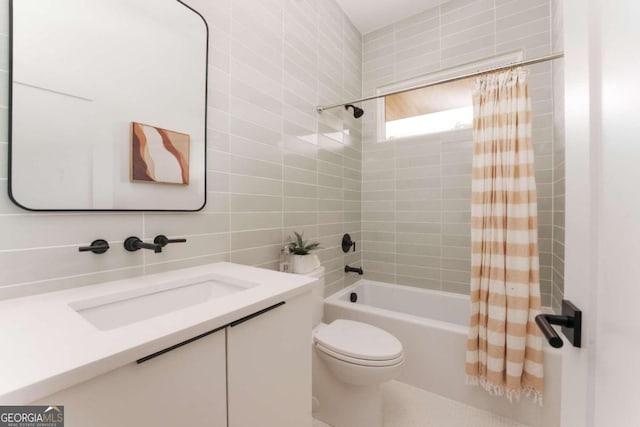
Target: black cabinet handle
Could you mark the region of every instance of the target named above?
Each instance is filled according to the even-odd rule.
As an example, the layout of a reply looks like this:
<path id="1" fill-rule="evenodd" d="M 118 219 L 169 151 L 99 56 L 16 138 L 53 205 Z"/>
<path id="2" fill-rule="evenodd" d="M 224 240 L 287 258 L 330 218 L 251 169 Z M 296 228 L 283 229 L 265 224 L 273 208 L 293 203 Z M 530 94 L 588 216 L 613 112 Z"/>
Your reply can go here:
<path id="1" fill-rule="evenodd" d="M 278 303 L 249 315 L 230 323 L 229 326 L 232 327 L 238 326 L 240 324 L 259 316 L 267 312 L 272 310 L 285 304 L 285 301 L 282 301 Z"/>
<path id="2" fill-rule="evenodd" d="M 107 241 L 102 239 L 98 239 L 91 242 L 90 246 L 85 246 L 77 248 L 79 252 L 92 252 L 95 254 L 102 254 L 106 252 L 110 247 Z"/>
<path id="3" fill-rule="evenodd" d="M 282 301 L 278 303 L 254 313 L 232 322 L 184 341 L 149 355 L 137 360 L 136 363 L 140 364 L 162 355 L 176 349 L 205 337 L 228 327 L 234 327 L 256 317 L 283 305 L 287 302 Z"/>
<path id="4" fill-rule="evenodd" d="M 221 330 L 227 326 L 225 325 L 199 335 L 159 351 L 151 354 L 135 361 L 138 364 L 140 364 L 162 355 L 176 349 L 205 337 Z"/>

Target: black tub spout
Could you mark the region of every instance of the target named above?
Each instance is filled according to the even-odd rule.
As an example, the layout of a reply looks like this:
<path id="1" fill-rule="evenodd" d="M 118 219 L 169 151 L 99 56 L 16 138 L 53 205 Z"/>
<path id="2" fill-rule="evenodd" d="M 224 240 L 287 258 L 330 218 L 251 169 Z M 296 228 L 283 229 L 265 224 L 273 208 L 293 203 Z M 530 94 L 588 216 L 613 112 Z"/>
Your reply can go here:
<path id="1" fill-rule="evenodd" d="M 351 267 L 348 265 L 346 265 L 344 269 L 345 273 L 354 272 L 360 274 L 358 275 L 363 275 L 364 273 L 362 268 L 360 267 Z"/>

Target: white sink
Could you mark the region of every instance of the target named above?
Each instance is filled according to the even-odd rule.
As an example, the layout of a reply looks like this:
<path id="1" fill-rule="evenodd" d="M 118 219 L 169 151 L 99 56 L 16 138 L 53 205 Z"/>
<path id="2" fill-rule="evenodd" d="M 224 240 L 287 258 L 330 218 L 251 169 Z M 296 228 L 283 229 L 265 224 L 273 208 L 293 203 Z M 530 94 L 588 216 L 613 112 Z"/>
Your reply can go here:
<path id="1" fill-rule="evenodd" d="M 187 280 L 146 287 L 74 302 L 68 305 L 99 330 L 108 330 L 113 329 L 182 309 L 254 287 L 256 284 L 211 276 L 191 278 Z"/>

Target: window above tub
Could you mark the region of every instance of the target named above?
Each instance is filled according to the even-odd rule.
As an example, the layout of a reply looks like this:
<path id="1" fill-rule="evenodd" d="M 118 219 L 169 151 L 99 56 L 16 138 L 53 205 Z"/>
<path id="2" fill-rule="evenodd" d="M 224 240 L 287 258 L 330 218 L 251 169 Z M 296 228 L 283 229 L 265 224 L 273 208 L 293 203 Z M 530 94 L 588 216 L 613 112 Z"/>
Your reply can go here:
<path id="1" fill-rule="evenodd" d="M 466 79 L 424 88 L 385 97 L 385 139 L 391 139 L 470 128 L 473 121 L 472 92 L 475 78 Z"/>
<path id="2" fill-rule="evenodd" d="M 381 142 L 403 138 L 471 128 L 473 123 L 472 95 L 476 76 L 468 78 L 378 98 L 378 141 Z M 522 52 L 517 51 L 450 68 L 386 86 L 377 89 L 378 95 L 432 83 L 460 76 L 522 60 Z"/>

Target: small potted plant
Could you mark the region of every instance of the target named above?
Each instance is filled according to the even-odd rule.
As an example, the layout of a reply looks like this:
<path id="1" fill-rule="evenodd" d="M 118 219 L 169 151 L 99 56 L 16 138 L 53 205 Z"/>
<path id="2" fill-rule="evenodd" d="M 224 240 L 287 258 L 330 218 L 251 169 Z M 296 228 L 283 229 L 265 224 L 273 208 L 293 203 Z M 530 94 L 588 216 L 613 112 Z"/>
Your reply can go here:
<path id="1" fill-rule="evenodd" d="M 314 242 L 304 241 L 302 234 L 295 232 L 294 231 L 295 239 L 289 238 L 290 242 L 287 246 L 291 255 L 291 269 L 293 273 L 302 274 L 309 273 L 320 266 L 320 262 L 316 254 L 309 253 L 312 251 L 319 248 L 319 242 Z"/>

